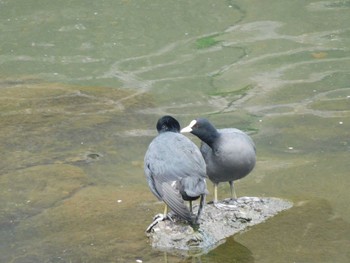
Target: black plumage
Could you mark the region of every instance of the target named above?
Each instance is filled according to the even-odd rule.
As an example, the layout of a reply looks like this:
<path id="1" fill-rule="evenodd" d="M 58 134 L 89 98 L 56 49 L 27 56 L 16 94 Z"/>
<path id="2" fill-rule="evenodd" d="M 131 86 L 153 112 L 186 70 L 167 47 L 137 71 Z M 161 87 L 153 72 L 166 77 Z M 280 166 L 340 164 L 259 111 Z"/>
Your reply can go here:
<path id="1" fill-rule="evenodd" d="M 214 184 L 214 202 L 217 202 L 217 187 L 220 182 L 229 182 L 231 190 L 231 198 L 236 198 L 236 196 L 233 185 L 233 181 L 243 178 L 253 170 L 256 162 L 256 151 L 254 142 L 247 134 L 240 130 L 235 128 L 217 129 L 206 119 L 202 118 L 195 119 L 186 127 L 181 130 L 181 132 L 189 132 L 195 135 L 202 140 L 200 150 L 205 160 L 207 167 L 207 174 L 209 178 Z"/>

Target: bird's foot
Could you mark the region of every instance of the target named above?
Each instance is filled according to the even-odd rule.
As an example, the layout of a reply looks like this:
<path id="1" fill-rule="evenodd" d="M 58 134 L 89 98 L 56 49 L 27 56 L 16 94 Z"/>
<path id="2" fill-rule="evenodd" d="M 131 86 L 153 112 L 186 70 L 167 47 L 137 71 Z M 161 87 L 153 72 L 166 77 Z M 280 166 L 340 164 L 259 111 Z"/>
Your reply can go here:
<path id="1" fill-rule="evenodd" d="M 215 201 L 213 201 L 213 205 L 218 209 L 223 210 L 233 210 L 237 209 L 238 206 L 237 205 L 234 199 L 230 199 L 228 203 L 225 199 L 223 202 Z"/>
<path id="2" fill-rule="evenodd" d="M 147 227 L 146 232 L 148 233 L 152 230 L 154 226 L 158 224 L 160 222 L 168 219 L 173 222 L 175 221 L 172 219 L 172 215 L 173 215 L 171 212 L 167 214 L 166 215 L 162 214 L 161 213 L 154 216 L 153 218 L 153 222 Z"/>
<path id="3" fill-rule="evenodd" d="M 195 230 L 191 238 L 187 241 L 187 245 L 192 246 L 197 246 L 201 244 L 199 243 L 202 243 L 204 239 L 204 237 L 202 233 L 200 231 L 196 230 Z"/>
<path id="4" fill-rule="evenodd" d="M 153 222 L 147 227 L 146 232 L 149 232 L 147 233 L 151 232 L 151 231 L 155 225 L 162 221 L 164 221 L 167 217 L 166 215 L 162 214 L 158 214 L 153 217 Z"/>
<path id="5" fill-rule="evenodd" d="M 225 198 L 227 199 L 223 199 L 222 202 L 223 203 L 227 205 L 237 205 L 237 200 L 239 199 L 235 198 Z"/>

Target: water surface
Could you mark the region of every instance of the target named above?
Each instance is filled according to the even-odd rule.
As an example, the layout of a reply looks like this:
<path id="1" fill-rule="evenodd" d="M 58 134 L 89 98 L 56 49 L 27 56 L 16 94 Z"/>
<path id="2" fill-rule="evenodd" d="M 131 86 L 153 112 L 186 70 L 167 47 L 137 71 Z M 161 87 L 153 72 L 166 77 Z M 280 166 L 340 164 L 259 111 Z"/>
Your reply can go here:
<path id="1" fill-rule="evenodd" d="M 348 206 L 349 195 L 350 81 L 350 1 L 110 1 L 2 1 L 0 5 L 0 26 L 2 38 L 0 46 L 0 190 L 0 262 L 114 262 L 228 262 L 350 262 L 350 212 Z M 149 143 L 155 135 L 155 122 L 162 114 L 172 114 L 184 125 L 197 116 L 206 116 L 218 127 L 236 127 L 251 133 L 258 150 L 258 163 L 252 174 L 236 183 L 238 196 L 273 196 L 293 200 L 295 207 L 262 224 L 231 238 L 211 252 L 198 258 L 183 258 L 152 249 L 143 232 L 154 216 L 164 208 L 149 191 L 143 175 L 143 157 Z M 220 185 L 220 197 L 229 196 L 228 185 Z"/>

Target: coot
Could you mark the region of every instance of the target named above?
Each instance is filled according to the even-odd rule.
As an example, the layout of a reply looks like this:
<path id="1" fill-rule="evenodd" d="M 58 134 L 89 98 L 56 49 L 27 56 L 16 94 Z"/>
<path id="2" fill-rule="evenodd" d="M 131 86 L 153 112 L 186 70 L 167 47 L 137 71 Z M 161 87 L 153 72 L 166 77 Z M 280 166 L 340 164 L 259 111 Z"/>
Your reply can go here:
<path id="1" fill-rule="evenodd" d="M 167 206 L 176 214 L 183 219 L 193 224 L 197 224 L 205 201 L 205 195 L 208 193 L 206 185 L 206 165 L 201 153 L 197 146 L 189 139 L 180 133 L 180 126 L 178 121 L 174 118 L 170 116 L 164 116 L 158 120 L 156 127 L 159 133 L 150 144 L 144 158 L 144 171 L 151 191 L 158 199 L 164 201 Z M 200 197 L 200 205 L 198 211 L 197 216 L 193 215 L 189 208 L 185 205 L 184 201 L 190 201 L 190 208 L 192 207 L 191 202 Z"/>
<path id="2" fill-rule="evenodd" d="M 186 127 L 181 130 L 181 132 L 189 132 L 197 136 L 202 140 L 200 149 L 207 166 L 207 175 L 214 184 L 214 203 L 217 203 L 217 187 L 220 182 L 229 182 L 231 193 L 231 199 L 237 198 L 233 185 L 233 181 L 243 178 L 253 170 L 256 162 L 256 151 L 254 142 L 248 135 L 239 129 L 231 128 L 221 129 L 217 130 L 207 119 L 199 118 L 194 120 Z"/>

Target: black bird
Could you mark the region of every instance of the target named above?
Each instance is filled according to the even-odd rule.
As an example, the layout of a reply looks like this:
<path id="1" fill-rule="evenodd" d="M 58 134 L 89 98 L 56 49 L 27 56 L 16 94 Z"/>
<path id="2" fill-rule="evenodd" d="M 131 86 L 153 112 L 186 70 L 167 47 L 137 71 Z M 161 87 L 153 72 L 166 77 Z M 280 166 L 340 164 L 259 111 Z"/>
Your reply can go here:
<path id="1" fill-rule="evenodd" d="M 231 193 L 231 199 L 237 198 L 233 185 L 233 181 L 243 178 L 253 170 L 256 162 L 256 149 L 253 140 L 245 133 L 239 129 L 231 128 L 217 130 L 207 119 L 199 118 L 194 120 L 186 127 L 181 130 L 181 132 L 189 132 L 195 135 L 202 140 L 200 150 L 205 160 L 207 167 L 207 174 L 209 178 L 214 184 L 214 203 L 217 203 L 217 187 L 220 182 L 229 182 Z"/>
<path id="2" fill-rule="evenodd" d="M 164 116 L 158 120 L 156 127 L 159 134 L 153 140 L 150 144 L 144 158 L 144 171 L 151 191 L 158 199 L 164 201 L 167 206 L 176 214 L 183 219 L 193 224 L 197 224 L 205 201 L 205 195 L 208 194 L 206 183 L 206 165 L 201 153 L 197 146 L 189 139 L 180 133 L 180 126 L 177 120 L 170 116 Z M 191 202 L 200 197 L 200 204 L 197 216 L 193 216 Z M 190 210 L 184 203 L 184 201 L 190 201 Z M 166 208 L 164 216 L 166 217 Z"/>

